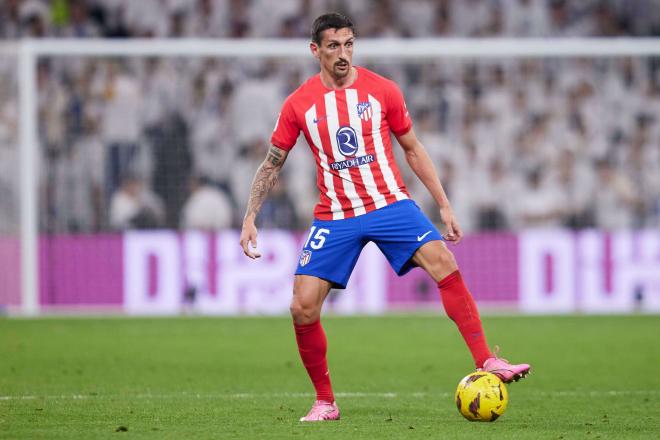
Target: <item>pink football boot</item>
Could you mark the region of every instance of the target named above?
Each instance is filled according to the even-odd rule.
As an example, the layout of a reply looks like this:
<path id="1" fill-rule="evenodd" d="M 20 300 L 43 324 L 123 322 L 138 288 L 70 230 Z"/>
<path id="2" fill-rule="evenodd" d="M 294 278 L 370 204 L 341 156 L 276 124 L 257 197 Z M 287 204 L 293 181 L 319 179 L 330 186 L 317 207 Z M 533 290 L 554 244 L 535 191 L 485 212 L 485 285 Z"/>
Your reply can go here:
<path id="1" fill-rule="evenodd" d="M 503 382 L 508 383 L 519 380 L 526 377 L 529 373 L 531 368 L 529 364 L 511 364 L 505 359 L 497 357 L 497 353 L 500 347 L 496 347 L 494 356 L 485 361 L 481 370 L 492 373 L 498 376 Z"/>
<path id="2" fill-rule="evenodd" d="M 340 412 L 338 407 L 334 402 L 330 403 L 325 401 L 317 400 L 313 405 L 311 409 L 308 414 L 300 419 L 301 422 L 326 421 L 325 420 L 340 420 Z"/>

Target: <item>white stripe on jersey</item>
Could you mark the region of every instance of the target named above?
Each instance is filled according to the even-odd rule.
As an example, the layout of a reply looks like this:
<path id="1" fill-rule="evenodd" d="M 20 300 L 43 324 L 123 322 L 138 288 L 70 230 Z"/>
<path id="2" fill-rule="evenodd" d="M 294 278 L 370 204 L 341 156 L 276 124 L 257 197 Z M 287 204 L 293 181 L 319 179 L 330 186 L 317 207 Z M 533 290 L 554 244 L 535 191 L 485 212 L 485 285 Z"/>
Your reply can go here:
<path id="1" fill-rule="evenodd" d="M 346 97 L 349 117 L 351 126 L 355 129 L 356 133 L 360 152 L 367 154 L 362 131 L 362 119 L 357 114 L 358 94 L 356 89 L 346 89 Z M 386 197 L 378 191 L 370 165 L 366 165 L 358 167 L 367 192 L 374 202 L 377 209 L 387 205 Z"/>
<path id="2" fill-rule="evenodd" d="M 343 160 L 343 155 L 340 153 L 337 145 L 336 134 L 339 128 L 339 120 L 335 92 L 332 91 L 325 94 L 325 106 L 329 136 L 332 146 L 334 161 Z M 355 217 L 366 213 L 362 199 L 357 193 L 348 168 L 337 171 L 342 179 L 345 194 L 350 201 L 353 208 Z"/>
<path id="3" fill-rule="evenodd" d="M 335 192 L 333 178 L 329 168 L 327 155 L 324 153 L 321 140 L 315 119 L 317 118 L 316 105 L 313 105 L 305 114 L 305 118 L 308 130 L 314 146 L 318 151 L 323 174 L 323 179 L 325 186 L 327 189 L 327 196 L 330 198 L 332 215 L 333 220 L 344 219 L 344 212 Z"/>
<path id="4" fill-rule="evenodd" d="M 388 188 L 392 194 L 394 194 L 397 200 L 409 199 L 408 198 L 405 193 L 399 190 L 395 177 L 386 156 L 383 142 L 380 131 L 381 127 L 381 105 L 373 96 L 368 95 L 369 102 L 370 102 L 373 109 L 372 122 L 372 134 L 378 163 Z"/>

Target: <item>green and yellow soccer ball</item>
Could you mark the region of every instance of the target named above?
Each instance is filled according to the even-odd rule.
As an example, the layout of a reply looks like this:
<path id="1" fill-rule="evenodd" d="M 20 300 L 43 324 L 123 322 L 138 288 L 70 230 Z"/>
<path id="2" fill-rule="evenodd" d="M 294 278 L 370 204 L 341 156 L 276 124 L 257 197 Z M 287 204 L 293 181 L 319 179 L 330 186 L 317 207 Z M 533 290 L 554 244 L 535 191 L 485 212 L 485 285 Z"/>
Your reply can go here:
<path id="1" fill-rule="evenodd" d="M 467 419 L 471 421 L 483 421 L 490 422 L 494 421 L 504 413 L 507 407 L 508 399 L 508 392 L 504 383 L 494 374 L 487 372 L 478 371 L 470 374 L 463 378 L 458 385 L 455 396 L 455 402 L 460 413 Z"/>

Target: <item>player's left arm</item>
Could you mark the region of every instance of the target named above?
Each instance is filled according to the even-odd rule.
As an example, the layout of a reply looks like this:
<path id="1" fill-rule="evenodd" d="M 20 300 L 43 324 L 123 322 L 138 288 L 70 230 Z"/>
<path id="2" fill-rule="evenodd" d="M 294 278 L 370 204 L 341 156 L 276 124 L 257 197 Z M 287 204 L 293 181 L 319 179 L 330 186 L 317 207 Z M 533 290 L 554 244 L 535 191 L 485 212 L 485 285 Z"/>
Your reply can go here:
<path id="1" fill-rule="evenodd" d="M 396 137 L 398 141 L 405 153 L 406 160 L 413 171 L 429 191 L 438 205 L 440 210 L 440 217 L 445 226 L 446 230 L 444 237 L 447 241 L 458 243 L 461 239 L 463 234 L 459 225 L 454 215 L 453 210 L 441 183 L 432 161 L 421 141 L 417 137 L 412 128 L 404 134 Z"/>

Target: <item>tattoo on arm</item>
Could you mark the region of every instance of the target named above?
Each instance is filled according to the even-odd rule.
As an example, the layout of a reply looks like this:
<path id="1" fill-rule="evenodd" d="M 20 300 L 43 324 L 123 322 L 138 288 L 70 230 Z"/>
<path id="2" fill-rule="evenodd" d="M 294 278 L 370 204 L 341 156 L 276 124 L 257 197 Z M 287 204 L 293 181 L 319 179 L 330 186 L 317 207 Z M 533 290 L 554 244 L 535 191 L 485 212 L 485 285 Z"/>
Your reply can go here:
<path id="1" fill-rule="evenodd" d="M 277 181 L 279 173 L 286 159 L 286 152 L 272 145 L 266 158 L 257 171 L 254 178 L 246 211 L 245 218 L 252 216 L 256 217 L 271 188 L 274 186 Z"/>
<path id="2" fill-rule="evenodd" d="M 283 156 L 279 149 L 274 148 L 276 147 L 271 147 L 267 156 L 267 160 L 274 166 L 278 166 L 283 160 Z"/>

